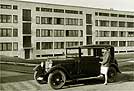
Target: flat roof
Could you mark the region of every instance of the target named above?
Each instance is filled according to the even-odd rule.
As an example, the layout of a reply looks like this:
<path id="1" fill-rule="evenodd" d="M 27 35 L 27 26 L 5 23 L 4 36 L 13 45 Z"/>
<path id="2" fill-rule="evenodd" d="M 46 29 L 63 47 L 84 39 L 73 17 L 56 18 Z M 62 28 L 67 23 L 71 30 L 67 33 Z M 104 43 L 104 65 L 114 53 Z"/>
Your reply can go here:
<path id="1" fill-rule="evenodd" d="M 23 2 L 32 3 L 42 4 L 53 5 L 62 6 L 75 7 L 81 8 L 85 8 L 89 9 L 87 8 L 92 9 L 105 10 L 110 11 L 114 11 L 123 12 L 134 13 L 134 11 L 125 11 L 121 10 L 107 9 L 99 8 L 87 7 L 81 6 L 77 5 L 79 6 L 70 5 L 56 4 L 49 3 L 39 2 L 28 1 L 18 0 L 8 0 L 11 1 Z M 5 1 L 7 0 L 2 0 Z"/>

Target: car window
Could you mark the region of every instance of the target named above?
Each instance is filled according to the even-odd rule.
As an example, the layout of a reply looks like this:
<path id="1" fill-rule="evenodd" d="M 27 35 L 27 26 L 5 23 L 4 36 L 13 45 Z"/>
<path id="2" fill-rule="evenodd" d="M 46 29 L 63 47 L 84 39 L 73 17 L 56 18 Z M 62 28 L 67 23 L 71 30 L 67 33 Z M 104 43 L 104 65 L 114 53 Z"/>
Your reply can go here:
<path id="1" fill-rule="evenodd" d="M 79 49 L 67 49 L 67 52 L 66 57 L 79 57 Z"/>
<path id="2" fill-rule="evenodd" d="M 81 49 L 81 56 L 93 56 L 93 49 Z"/>

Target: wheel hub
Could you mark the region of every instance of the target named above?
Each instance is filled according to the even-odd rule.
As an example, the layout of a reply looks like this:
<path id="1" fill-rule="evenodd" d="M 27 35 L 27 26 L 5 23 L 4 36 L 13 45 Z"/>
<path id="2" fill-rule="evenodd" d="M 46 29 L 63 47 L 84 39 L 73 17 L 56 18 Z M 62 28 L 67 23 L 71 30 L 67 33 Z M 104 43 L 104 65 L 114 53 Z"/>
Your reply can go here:
<path id="1" fill-rule="evenodd" d="M 38 77 L 37 80 L 43 80 L 43 77 Z"/>

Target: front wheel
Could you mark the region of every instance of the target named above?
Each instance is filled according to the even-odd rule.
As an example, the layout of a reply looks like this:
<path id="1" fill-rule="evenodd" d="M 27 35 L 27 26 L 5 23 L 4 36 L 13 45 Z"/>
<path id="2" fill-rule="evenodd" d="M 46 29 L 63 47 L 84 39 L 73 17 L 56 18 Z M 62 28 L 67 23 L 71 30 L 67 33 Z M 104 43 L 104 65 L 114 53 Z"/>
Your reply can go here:
<path id="1" fill-rule="evenodd" d="M 66 81 L 66 76 L 64 72 L 60 70 L 57 70 L 53 71 L 53 72 L 49 74 L 48 79 L 48 83 L 51 88 L 55 89 L 59 89 L 63 87 Z"/>
<path id="2" fill-rule="evenodd" d="M 34 74 L 34 79 L 37 83 L 41 84 L 45 84 L 46 82 L 45 80 L 44 82 L 43 74 L 39 71 L 35 71 Z"/>
<path id="3" fill-rule="evenodd" d="M 108 70 L 108 82 L 111 83 L 116 81 L 117 72 L 115 68 L 116 67 L 110 67 Z"/>

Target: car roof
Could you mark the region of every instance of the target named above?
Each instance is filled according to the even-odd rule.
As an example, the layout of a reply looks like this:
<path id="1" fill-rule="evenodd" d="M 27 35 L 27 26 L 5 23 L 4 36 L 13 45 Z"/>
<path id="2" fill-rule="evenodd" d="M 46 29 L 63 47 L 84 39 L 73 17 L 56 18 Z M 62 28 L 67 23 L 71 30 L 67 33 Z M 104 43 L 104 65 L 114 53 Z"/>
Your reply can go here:
<path id="1" fill-rule="evenodd" d="M 112 45 L 104 44 L 99 44 L 95 45 L 91 44 L 89 45 L 77 46 L 65 48 L 67 49 L 71 49 L 84 48 L 113 48 L 113 46 Z"/>

